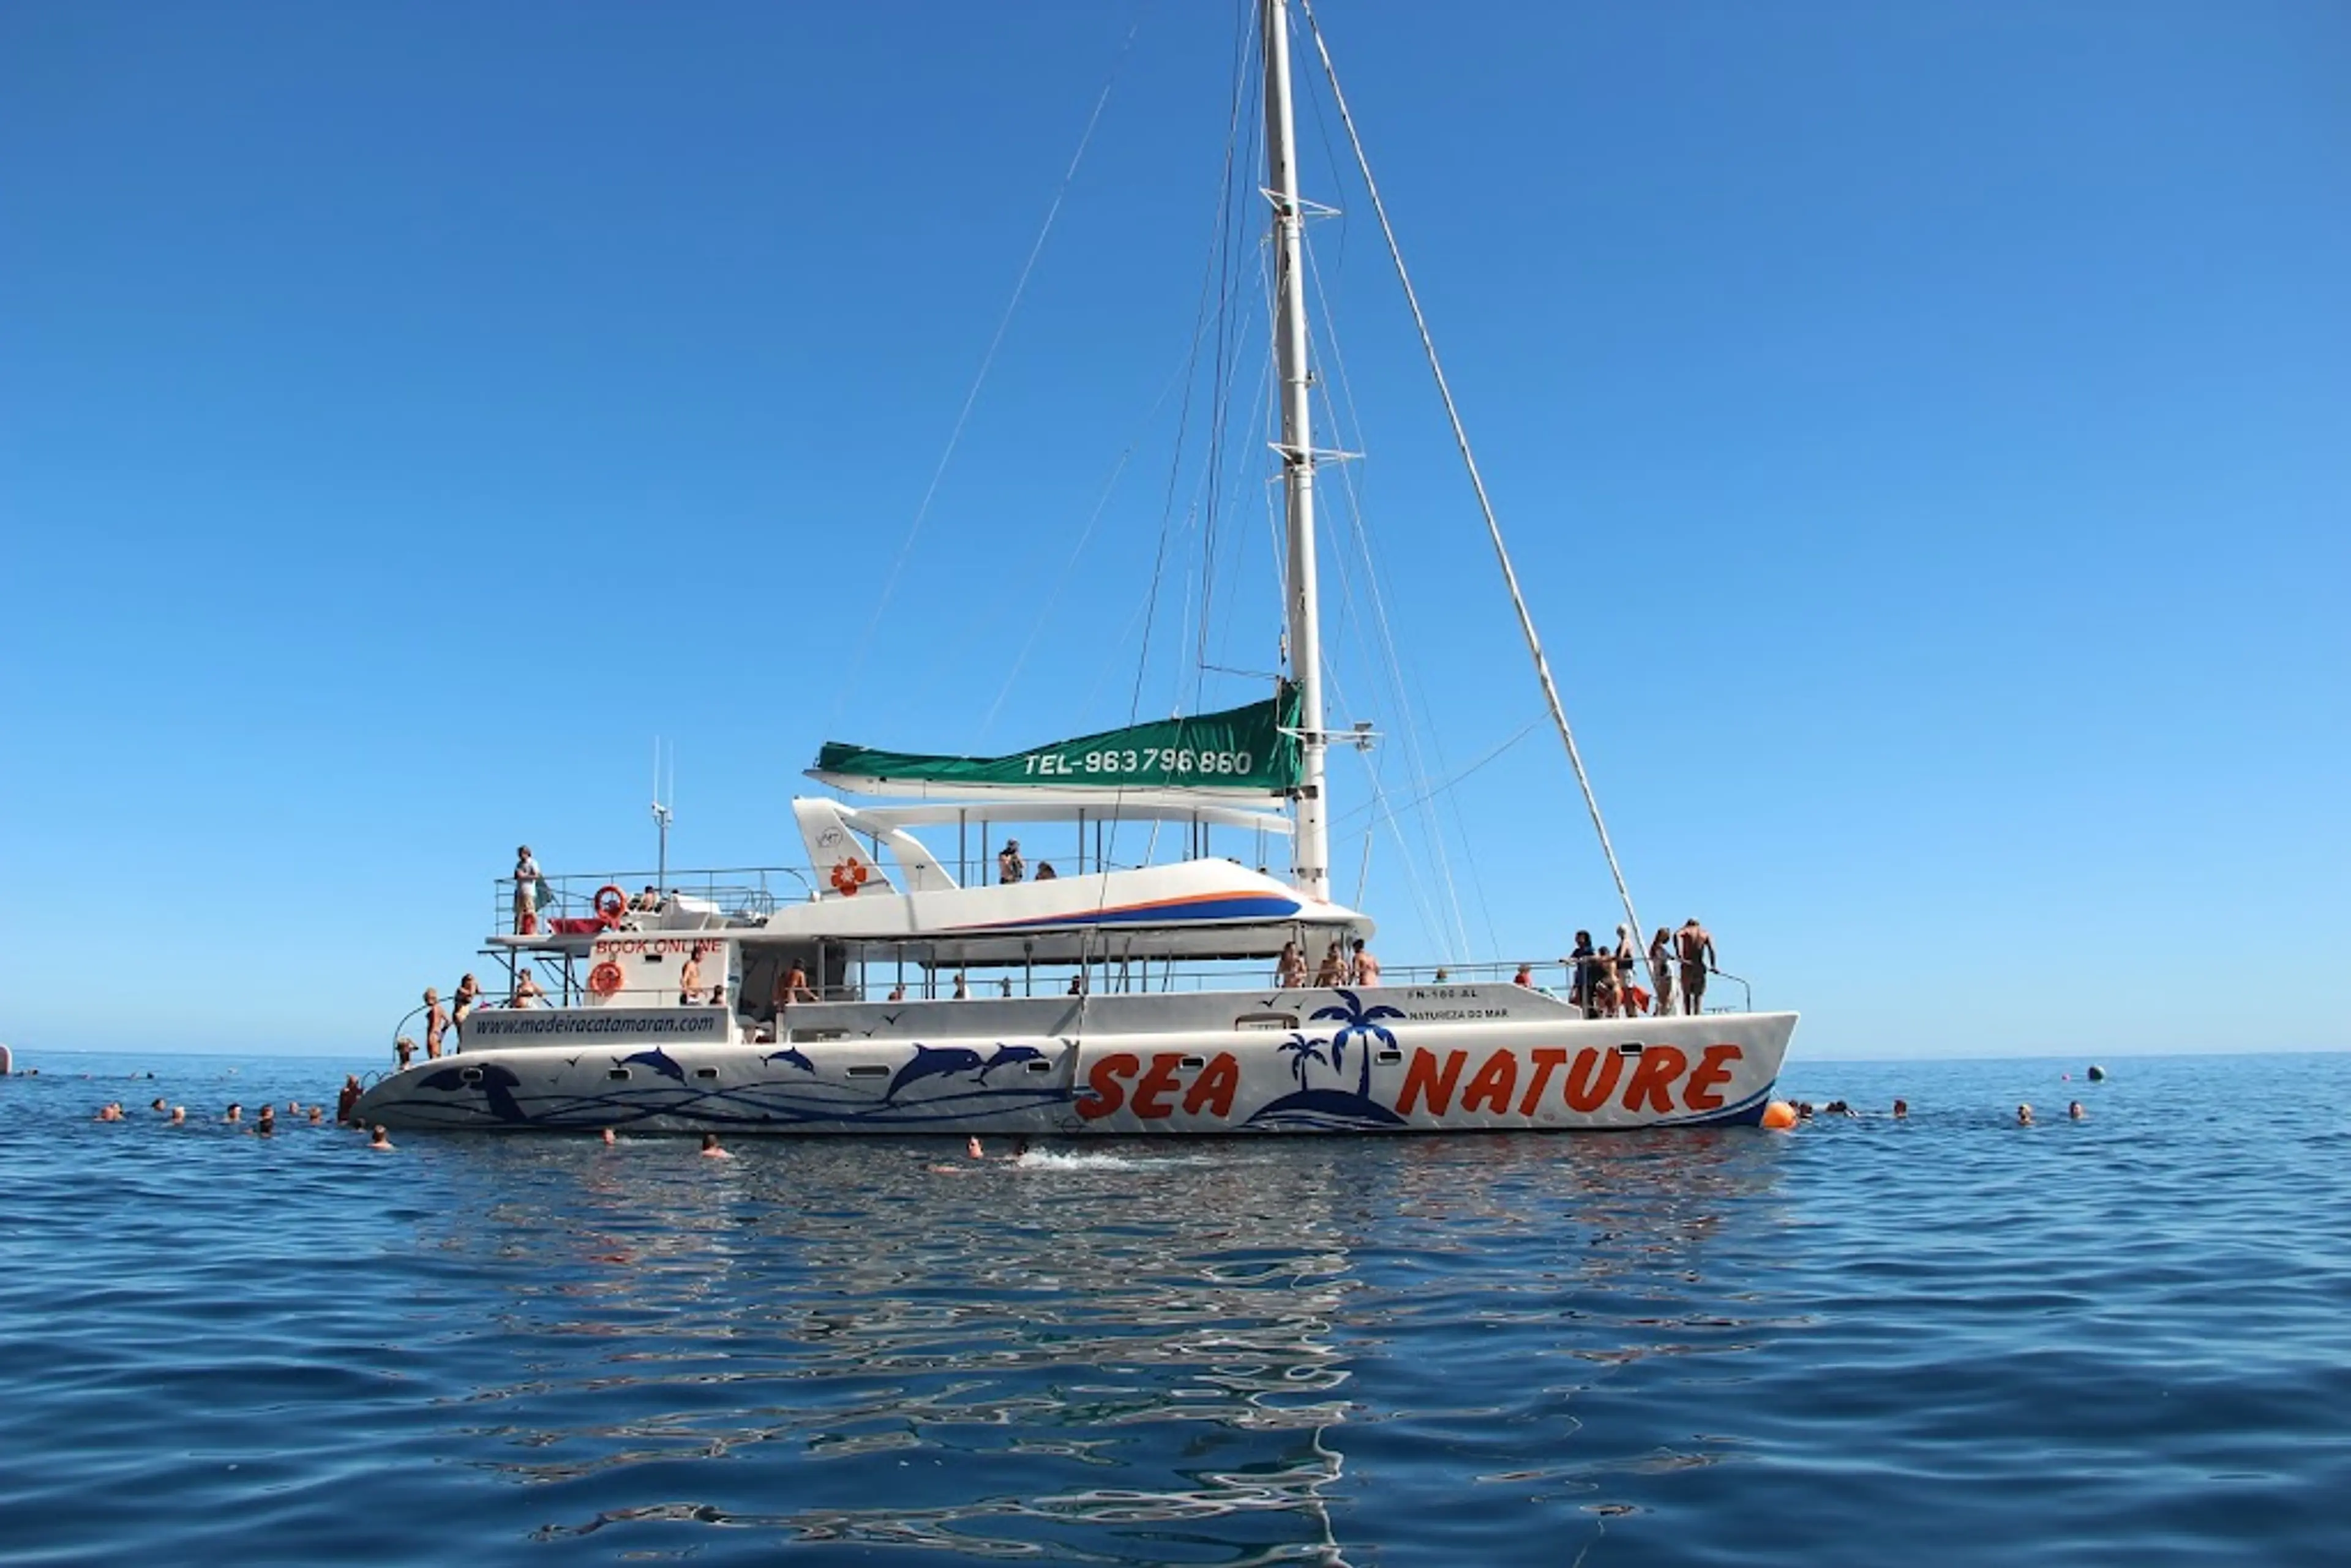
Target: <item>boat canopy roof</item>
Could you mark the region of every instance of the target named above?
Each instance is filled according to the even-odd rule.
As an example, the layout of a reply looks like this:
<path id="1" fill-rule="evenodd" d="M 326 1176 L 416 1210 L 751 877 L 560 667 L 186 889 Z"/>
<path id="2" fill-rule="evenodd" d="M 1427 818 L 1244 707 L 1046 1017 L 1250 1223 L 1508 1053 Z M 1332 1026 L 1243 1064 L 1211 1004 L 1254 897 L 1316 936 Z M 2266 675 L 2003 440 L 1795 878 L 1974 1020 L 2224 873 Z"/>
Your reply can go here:
<path id="1" fill-rule="evenodd" d="M 823 744 L 809 777 L 855 794 L 945 799 L 983 792 L 1050 789 L 1066 799 L 1126 797 L 1141 790 L 1162 796 L 1283 799 L 1302 782 L 1299 697 L 1294 684 L 1283 682 L 1273 698 L 1213 713 L 1171 718 L 1074 737 L 998 757 L 971 757 L 893 752 L 830 740 Z"/>

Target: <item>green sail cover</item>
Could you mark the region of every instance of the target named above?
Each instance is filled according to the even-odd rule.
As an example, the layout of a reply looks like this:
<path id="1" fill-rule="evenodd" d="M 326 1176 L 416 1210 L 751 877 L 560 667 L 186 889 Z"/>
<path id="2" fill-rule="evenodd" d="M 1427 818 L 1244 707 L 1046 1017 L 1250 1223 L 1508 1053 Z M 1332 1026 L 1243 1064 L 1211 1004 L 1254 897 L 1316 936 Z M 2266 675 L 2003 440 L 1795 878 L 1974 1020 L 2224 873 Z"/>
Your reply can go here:
<path id="1" fill-rule="evenodd" d="M 1298 700 L 1294 685 L 1284 682 L 1279 697 L 1215 713 L 1167 719 L 1081 737 L 1002 757 L 977 758 L 896 753 L 831 741 L 822 744 L 815 770 L 820 774 L 902 784 L 983 787 L 1030 787 L 1124 789 L 1210 789 L 1278 795 L 1296 788 L 1301 776 Z"/>

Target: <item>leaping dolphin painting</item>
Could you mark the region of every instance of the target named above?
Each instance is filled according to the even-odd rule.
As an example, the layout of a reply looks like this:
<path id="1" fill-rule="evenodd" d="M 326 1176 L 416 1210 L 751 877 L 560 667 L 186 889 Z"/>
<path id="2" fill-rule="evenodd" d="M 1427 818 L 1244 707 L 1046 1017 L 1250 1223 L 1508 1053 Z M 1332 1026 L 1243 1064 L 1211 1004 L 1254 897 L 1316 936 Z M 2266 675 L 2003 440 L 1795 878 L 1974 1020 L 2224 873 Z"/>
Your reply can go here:
<path id="1" fill-rule="evenodd" d="M 1036 1047 L 1000 1044 L 980 1067 L 977 1082 L 985 1083 L 990 1072 L 998 1068 L 1033 1061 L 1044 1061 L 1044 1053 Z"/>
<path id="2" fill-rule="evenodd" d="M 914 1045 L 914 1056 L 892 1079 L 884 1097 L 885 1102 L 892 1100 L 906 1086 L 923 1078 L 946 1075 L 983 1069 L 983 1059 L 977 1051 L 963 1047 L 932 1048 L 917 1044 Z"/>
<path id="3" fill-rule="evenodd" d="M 782 1061 L 803 1071 L 812 1074 L 816 1071 L 812 1061 L 795 1047 L 787 1046 L 783 1049 L 768 1053 L 761 1059 L 763 1062 Z"/>
<path id="4" fill-rule="evenodd" d="M 663 1048 L 655 1047 L 648 1050 L 635 1052 L 620 1059 L 622 1065 L 643 1063 L 660 1074 L 672 1079 L 683 1085 L 685 1082 L 685 1073 L 682 1065 L 669 1056 Z"/>

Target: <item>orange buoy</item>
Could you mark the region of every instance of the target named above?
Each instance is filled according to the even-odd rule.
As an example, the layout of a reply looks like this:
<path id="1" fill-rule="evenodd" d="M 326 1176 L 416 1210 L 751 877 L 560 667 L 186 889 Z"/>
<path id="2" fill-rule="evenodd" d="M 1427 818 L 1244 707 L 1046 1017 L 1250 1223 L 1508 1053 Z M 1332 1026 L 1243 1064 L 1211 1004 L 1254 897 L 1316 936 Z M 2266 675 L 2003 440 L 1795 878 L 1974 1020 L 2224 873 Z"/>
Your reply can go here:
<path id="1" fill-rule="evenodd" d="M 1767 1103 L 1760 1124 L 1767 1130 L 1787 1130 L 1795 1126 L 1798 1120 L 1797 1113 L 1792 1105 L 1786 1102 L 1773 1101 Z"/>

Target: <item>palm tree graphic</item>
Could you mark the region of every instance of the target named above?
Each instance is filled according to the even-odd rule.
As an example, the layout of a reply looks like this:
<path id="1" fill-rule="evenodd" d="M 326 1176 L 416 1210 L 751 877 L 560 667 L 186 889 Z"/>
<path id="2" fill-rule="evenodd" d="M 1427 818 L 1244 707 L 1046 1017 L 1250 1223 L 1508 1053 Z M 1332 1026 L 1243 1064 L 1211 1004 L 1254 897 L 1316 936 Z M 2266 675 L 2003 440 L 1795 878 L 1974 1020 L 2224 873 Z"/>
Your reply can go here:
<path id="1" fill-rule="evenodd" d="M 1308 1062 L 1321 1063 L 1326 1061 L 1321 1048 L 1328 1042 L 1322 1040 L 1309 1040 L 1301 1032 L 1292 1031 L 1288 1040 L 1281 1044 L 1280 1050 L 1292 1053 L 1292 1071 L 1301 1091 L 1306 1087 Z"/>
<path id="2" fill-rule="evenodd" d="M 1351 1037 L 1357 1037 L 1362 1058 L 1357 1091 L 1358 1096 L 1368 1100 L 1373 1040 L 1392 1049 L 1396 1045 L 1395 1037 L 1380 1020 L 1405 1019 L 1405 1013 L 1395 1008 L 1379 1004 L 1366 1009 L 1355 990 L 1336 987 L 1333 993 L 1343 999 L 1343 1005 L 1324 1008 L 1311 1014 L 1311 1021 L 1334 1020 L 1341 1025 L 1330 1040 L 1332 1066 L 1343 1073 L 1347 1043 Z M 1298 1066 L 1302 1079 L 1302 1060 Z"/>

